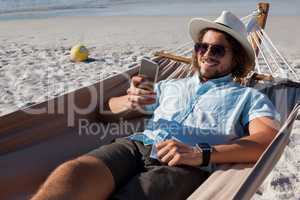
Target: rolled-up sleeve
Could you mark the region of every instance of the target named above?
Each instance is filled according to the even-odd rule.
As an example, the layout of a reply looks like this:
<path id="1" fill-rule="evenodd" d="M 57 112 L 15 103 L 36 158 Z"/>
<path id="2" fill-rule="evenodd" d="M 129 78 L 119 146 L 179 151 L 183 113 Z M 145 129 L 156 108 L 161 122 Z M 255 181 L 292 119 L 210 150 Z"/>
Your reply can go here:
<path id="1" fill-rule="evenodd" d="M 245 126 L 252 120 L 259 117 L 269 117 L 275 120 L 280 121 L 280 115 L 268 97 L 267 97 L 263 94 L 253 89 L 251 89 L 249 95 L 249 97 L 245 105 L 244 109 L 242 113 L 242 122 L 243 126 Z"/>

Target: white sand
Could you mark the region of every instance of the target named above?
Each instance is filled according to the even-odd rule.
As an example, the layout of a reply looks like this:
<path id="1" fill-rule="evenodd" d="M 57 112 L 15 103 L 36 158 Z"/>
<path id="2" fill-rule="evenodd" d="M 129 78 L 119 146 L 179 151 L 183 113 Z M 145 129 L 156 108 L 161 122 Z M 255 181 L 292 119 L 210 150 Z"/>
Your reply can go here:
<path id="1" fill-rule="evenodd" d="M 172 49 L 190 41 L 187 30 L 187 23 L 191 17 L 66 17 L 48 19 L 32 20 L 0 21 L 0 116 L 24 106 L 43 101 L 83 86 L 88 85 L 115 73 L 125 70 L 144 56 L 148 56 L 155 51 Z M 300 122 L 298 128 L 292 136 L 292 141 L 277 166 L 265 182 L 263 196 L 255 195 L 254 199 L 300 199 L 300 160 L 297 156 L 300 152 Z M 295 25 L 299 23 L 300 17 L 270 17 L 267 26 L 267 31 L 275 44 L 295 67 L 300 71 L 300 42 L 298 38 L 300 34 L 300 27 Z M 92 62 L 76 64 L 69 61 L 69 51 L 71 46 L 79 42 L 86 44 L 91 53 L 91 57 L 96 60 Z"/>
<path id="2" fill-rule="evenodd" d="M 291 137 L 291 140 L 289 144 L 285 149 L 280 159 L 275 167 L 269 175 L 265 180 L 260 189 L 264 193 L 261 195 L 256 194 L 253 199 L 258 200 L 264 200 L 277 199 L 275 200 L 287 199 L 300 200 L 300 161 L 299 157 L 300 151 L 300 120 L 295 121 L 295 122 Z"/>

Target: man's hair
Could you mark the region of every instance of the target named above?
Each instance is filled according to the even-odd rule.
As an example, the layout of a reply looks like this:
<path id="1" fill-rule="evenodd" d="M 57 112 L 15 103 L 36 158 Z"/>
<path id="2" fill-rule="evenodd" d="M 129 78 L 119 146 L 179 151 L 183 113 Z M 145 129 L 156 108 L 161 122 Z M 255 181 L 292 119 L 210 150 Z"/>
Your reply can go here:
<path id="1" fill-rule="evenodd" d="M 210 30 L 224 34 L 225 38 L 229 43 L 232 49 L 233 53 L 233 58 L 232 63 L 235 65 L 232 72 L 233 77 L 238 80 L 243 77 L 249 73 L 249 69 L 245 66 L 246 63 L 249 58 L 247 54 L 242 46 L 237 40 L 227 33 L 223 31 L 212 28 L 208 28 L 201 30 L 199 33 L 199 41 L 201 42 L 205 34 Z M 198 70 L 200 66 L 198 65 L 197 54 L 194 49 L 192 57 L 192 68 L 194 71 Z"/>

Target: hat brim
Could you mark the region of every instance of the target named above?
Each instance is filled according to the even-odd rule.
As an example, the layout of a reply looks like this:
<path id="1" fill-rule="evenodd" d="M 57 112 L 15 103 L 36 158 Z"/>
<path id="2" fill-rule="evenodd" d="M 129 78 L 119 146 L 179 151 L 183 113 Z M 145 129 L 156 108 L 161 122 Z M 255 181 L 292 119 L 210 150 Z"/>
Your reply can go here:
<path id="1" fill-rule="evenodd" d="M 212 21 L 206 19 L 200 18 L 195 18 L 190 21 L 189 25 L 190 35 L 192 39 L 195 43 L 199 42 L 199 34 L 203 29 L 210 28 L 216 29 L 227 33 L 237 40 L 242 46 L 247 54 L 248 56 L 248 61 L 249 62 L 245 63 L 245 67 L 250 68 L 250 70 L 249 71 L 254 69 L 255 63 L 255 56 L 254 51 L 251 45 L 245 36 L 242 35 L 230 28 Z"/>

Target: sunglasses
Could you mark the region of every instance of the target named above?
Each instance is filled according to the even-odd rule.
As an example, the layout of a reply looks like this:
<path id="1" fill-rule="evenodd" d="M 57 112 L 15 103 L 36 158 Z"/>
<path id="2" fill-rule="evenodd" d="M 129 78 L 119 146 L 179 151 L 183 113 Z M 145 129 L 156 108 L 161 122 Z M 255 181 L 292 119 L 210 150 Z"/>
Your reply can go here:
<path id="1" fill-rule="evenodd" d="M 226 53 L 226 47 L 222 45 L 213 44 L 203 43 L 197 43 L 194 45 L 194 49 L 197 54 L 204 55 L 210 48 L 210 52 L 213 57 L 220 58 L 224 57 Z"/>

